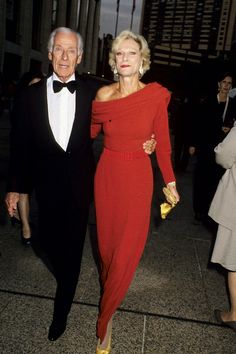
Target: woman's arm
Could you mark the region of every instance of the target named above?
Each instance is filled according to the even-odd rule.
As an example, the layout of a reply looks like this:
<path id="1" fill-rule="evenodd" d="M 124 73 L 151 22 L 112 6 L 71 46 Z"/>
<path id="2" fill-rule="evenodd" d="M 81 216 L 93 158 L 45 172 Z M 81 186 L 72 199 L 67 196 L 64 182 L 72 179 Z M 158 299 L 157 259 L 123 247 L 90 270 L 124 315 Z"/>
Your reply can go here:
<path id="1" fill-rule="evenodd" d="M 177 202 L 178 202 L 180 198 L 177 190 L 175 180 L 175 176 L 173 170 L 171 159 L 171 147 L 169 130 L 167 105 L 169 101 L 169 93 L 167 92 L 164 96 L 158 103 L 158 108 L 157 113 L 154 124 L 154 133 L 157 141 L 156 146 L 156 155 L 159 166 L 164 180 L 168 188 L 175 197 Z"/>
<path id="2" fill-rule="evenodd" d="M 214 150 L 215 152 L 216 162 L 226 169 L 228 169 L 232 167 L 232 166 L 236 161 L 236 126 L 230 130 L 230 131 L 223 141 L 219 144 L 218 144 Z"/>
<path id="3" fill-rule="evenodd" d="M 92 114 L 91 125 L 90 134 L 92 139 L 95 139 L 101 131 L 102 129 L 102 125 L 100 124 L 95 123 L 93 117 L 93 112 Z M 105 99 L 105 93 L 107 90 L 107 86 L 103 86 L 105 87 L 100 88 L 97 92 L 95 99 L 95 101 L 104 101 Z"/>

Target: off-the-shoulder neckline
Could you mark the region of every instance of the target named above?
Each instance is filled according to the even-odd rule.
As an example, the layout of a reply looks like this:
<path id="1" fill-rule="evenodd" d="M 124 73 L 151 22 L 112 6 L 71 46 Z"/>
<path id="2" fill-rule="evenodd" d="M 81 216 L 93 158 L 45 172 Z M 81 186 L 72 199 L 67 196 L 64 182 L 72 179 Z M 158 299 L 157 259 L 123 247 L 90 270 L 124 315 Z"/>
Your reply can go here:
<path id="1" fill-rule="evenodd" d="M 145 85 L 145 86 L 138 90 L 124 97 L 108 100 L 102 101 L 98 101 L 94 100 L 93 102 L 97 104 L 107 104 L 113 102 L 113 103 L 116 102 L 120 102 L 118 101 L 129 99 L 129 98 L 141 93 L 142 92 L 146 89 L 150 87 L 150 86 L 159 85 L 155 82 L 152 82 Z"/>

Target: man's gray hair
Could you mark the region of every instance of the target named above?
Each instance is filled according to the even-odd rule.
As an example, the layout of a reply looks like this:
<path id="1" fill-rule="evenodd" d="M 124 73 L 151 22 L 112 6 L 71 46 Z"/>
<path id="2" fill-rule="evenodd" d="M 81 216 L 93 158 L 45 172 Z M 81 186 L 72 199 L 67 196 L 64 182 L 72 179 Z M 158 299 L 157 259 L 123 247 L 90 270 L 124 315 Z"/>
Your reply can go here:
<path id="1" fill-rule="evenodd" d="M 48 52 L 52 52 L 53 50 L 55 35 L 58 33 L 73 33 L 77 36 L 78 48 L 78 55 L 82 53 L 83 51 L 83 40 L 81 35 L 77 32 L 69 28 L 65 27 L 59 27 L 55 29 L 54 29 L 51 33 L 49 37 L 48 44 L 47 46 Z"/>

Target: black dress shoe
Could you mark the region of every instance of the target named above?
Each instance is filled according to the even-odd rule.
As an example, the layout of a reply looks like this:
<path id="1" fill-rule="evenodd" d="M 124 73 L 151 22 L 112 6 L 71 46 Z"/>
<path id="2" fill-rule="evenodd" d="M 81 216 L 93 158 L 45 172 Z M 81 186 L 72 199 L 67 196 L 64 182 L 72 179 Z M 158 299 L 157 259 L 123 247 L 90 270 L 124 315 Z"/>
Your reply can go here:
<path id="1" fill-rule="evenodd" d="M 23 235 L 22 230 L 21 233 L 21 241 L 24 246 L 30 246 L 31 244 L 31 237 L 25 238 Z"/>
<path id="2" fill-rule="evenodd" d="M 49 329 L 48 338 L 48 340 L 52 341 L 56 341 L 64 332 L 66 328 L 66 322 L 55 322 L 53 321 Z"/>

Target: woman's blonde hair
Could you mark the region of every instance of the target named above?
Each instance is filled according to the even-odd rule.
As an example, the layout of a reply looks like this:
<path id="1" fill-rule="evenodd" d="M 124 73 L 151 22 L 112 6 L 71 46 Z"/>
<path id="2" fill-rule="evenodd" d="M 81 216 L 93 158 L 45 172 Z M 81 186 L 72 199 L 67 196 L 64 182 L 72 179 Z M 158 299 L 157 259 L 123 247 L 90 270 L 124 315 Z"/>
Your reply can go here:
<path id="1" fill-rule="evenodd" d="M 129 39 L 133 39 L 139 45 L 142 59 L 142 72 L 140 72 L 140 76 L 142 76 L 146 71 L 150 69 L 150 50 L 147 42 L 143 36 L 135 33 L 129 30 L 124 30 L 113 40 L 111 49 L 109 55 L 109 64 L 114 74 L 116 74 L 116 60 L 115 58 L 118 46 L 124 40 Z"/>

